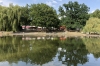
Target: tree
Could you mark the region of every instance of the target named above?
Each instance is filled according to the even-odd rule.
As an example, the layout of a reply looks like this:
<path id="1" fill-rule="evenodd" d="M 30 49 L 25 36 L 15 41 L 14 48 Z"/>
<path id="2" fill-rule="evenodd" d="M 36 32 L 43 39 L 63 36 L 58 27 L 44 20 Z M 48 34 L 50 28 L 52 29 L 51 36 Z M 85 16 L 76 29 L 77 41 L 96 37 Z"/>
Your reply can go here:
<path id="1" fill-rule="evenodd" d="M 0 6 L 1 10 L 0 11 L 0 30 L 5 31 L 19 31 L 21 27 L 20 23 L 21 19 L 21 14 L 22 16 L 21 11 L 21 7 L 17 5 L 14 6 L 13 4 L 9 4 L 9 7 Z"/>
<path id="2" fill-rule="evenodd" d="M 93 17 L 100 18 L 100 10 L 98 9 L 97 9 L 92 13 L 91 12 L 90 17 Z"/>
<path id="3" fill-rule="evenodd" d="M 30 8 L 29 10 L 29 5 L 27 3 L 26 6 L 22 7 L 21 6 L 21 11 L 22 15 L 21 16 L 21 25 L 26 25 L 24 26 L 29 25 L 30 25 L 30 20 L 31 22 L 29 14 L 30 10 L 29 12 Z"/>
<path id="4" fill-rule="evenodd" d="M 9 8 L 2 6 L 0 6 L 0 10 L 1 8 L 0 13 L 0 30 L 4 30 L 5 31 L 8 26 L 8 23 L 5 23 L 8 21 L 7 10 Z"/>
<path id="5" fill-rule="evenodd" d="M 3 31 L 12 31 L 17 32 L 15 31 L 20 31 L 22 25 L 26 25 L 24 26 L 28 25 L 32 25 L 36 26 L 45 27 L 48 29 L 51 29 L 51 27 L 57 28 L 59 24 L 59 20 L 56 12 L 53 8 L 47 5 L 42 3 L 40 4 L 30 4 L 32 5 L 25 4 L 27 5 L 23 7 L 16 5 L 15 6 L 11 3 L 10 5 L 9 3 L 9 7 L 1 6 L 0 4 L 0 30 Z"/>
<path id="6" fill-rule="evenodd" d="M 59 21 L 56 11 L 51 7 L 45 4 L 41 3 L 42 4 L 31 4 L 30 7 L 30 16 L 32 20 L 31 25 L 39 26 L 42 27 L 46 27 L 47 29 L 51 29 L 51 27 L 56 27 L 54 28 L 58 27 L 59 23 Z"/>
<path id="7" fill-rule="evenodd" d="M 59 14 L 61 18 L 61 22 L 66 25 L 67 29 L 70 30 L 80 30 L 81 29 L 85 26 L 86 22 L 86 21 L 89 17 L 88 13 L 89 9 L 89 7 L 88 7 L 83 3 L 84 4 L 79 4 L 79 3 L 75 1 L 76 2 L 69 1 L 68 4 L 62 4 L 64 5 L 59 7 L 59 11 L 60 13 Z"/>
<path id="8" fill-rule="evenodd" d="M 9 6 L 8 15 L 8 19 L 10 23 L 11 21 L 12 27 L 12 31 L 16 31 L 14 32 L 19 31 L 21 26 L 20 27 L 21 14 L 21 7 L 17 5 L 13 6 L 15 5 L 11 4 Z"/>
<path id="9" fill-rule="evenodd" d="M 86 22 L 86 26 L 83 28 L 83 32 L 86 33 L 92 33 L 90 32 L 95 33 L 96 33 L 100 34 L 100 19 L 98 18 L 90 17 L 92 18 L 88 18 L 90 19 Z"/>

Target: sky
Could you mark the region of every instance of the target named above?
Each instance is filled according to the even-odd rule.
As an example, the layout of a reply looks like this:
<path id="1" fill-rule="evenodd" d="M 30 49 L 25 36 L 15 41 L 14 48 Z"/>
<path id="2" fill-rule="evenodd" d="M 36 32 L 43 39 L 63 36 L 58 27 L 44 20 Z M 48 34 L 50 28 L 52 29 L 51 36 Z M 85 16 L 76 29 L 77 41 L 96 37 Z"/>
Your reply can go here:
<path id="1" fill-rule="evenodd" d="M 72 2 L 76 1 L 80 3 L 78 4 L 82 4 L 83 3 L 89 7 L 90 7 L 90 11 L 89 12 L 91 13 L 97 9 L 100 9 L 100 0 L 0 0 L 0 4 L 4 6 L 8 6 L 10 4 L 8 3 L 13 3 L 14 5 L 18 4 L 16 5 L 25 6 L 27 4 L 31 4 L 44 3 L 50 6 L 54 7 L 54 9 L 58 10 L 59 6 L 62 6 L 65 2 L 66 4 L 70 1 L 74 1 Z"/>

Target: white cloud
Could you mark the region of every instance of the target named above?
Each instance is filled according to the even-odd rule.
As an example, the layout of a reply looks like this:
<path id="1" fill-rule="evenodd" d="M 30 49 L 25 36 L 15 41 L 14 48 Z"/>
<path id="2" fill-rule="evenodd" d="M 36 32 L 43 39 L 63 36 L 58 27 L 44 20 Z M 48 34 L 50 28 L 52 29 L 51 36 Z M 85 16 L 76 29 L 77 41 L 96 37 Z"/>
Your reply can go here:
<path id="1" fill-rule="evenodd" d="M 92 10 L 94 11 L 91 11 L 92 14 L 95 10 Z"/>
<path id="2" fill-rule="evenodd" d="M 4 2 L 0 1 L 0 5 L 4 4 L 2 3 Z"/>
<path id="3" fill-rule="evenodd" d="M 0 3 L 2 3 L 2 0 L 0 0 Z"/>
<path id="4" fill-rule="evenodd" d="M 53 0 L 46 2 L 46 4 L 50 6 L 55 6 L 57 3 L 57 1 Z"/>
<path id="5" fill-rule="evenodd" d="M 53 5 L 52 2 L 48 1 L 50 2 L 46 2 L 47 5 L 52 6 Z"/>
<path id="6" fill-rule="evenodd" d="M 89 14 L 94 12 L 96 10 L 93 10 L 88 12 Z"/>
<path id="7" fill-rule="evenodd" d="M 52 1 L 52 3 L 57 3 L 57 1 L 53 0 Z"/>
<path id="8" fill-rule="evenodd" d="M 14 0 L 0 0 L 0 4 L 4 6 L 9 6 L 10 2 L 11 3 L 15 4 L 16 3 L 12 1 Z"/>

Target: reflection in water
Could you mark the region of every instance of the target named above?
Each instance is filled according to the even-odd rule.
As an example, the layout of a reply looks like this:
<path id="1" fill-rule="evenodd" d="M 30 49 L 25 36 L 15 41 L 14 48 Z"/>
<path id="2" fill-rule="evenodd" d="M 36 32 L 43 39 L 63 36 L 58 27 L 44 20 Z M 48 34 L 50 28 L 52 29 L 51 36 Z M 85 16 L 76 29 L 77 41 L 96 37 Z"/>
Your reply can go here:
<path id="1" fill-rule="evenodd" d="M 22 40 L 22 37 L 2 37 L 4 38 L 0 38 L 1 42 L 0 40 L 0 61 L 5 61 L 5 60 L 9 62 L 10 63 L 14 62 L 17 63 L 19 61 L 23 61 L 27 63 L 31 62 L 29 63 L 33 64 L 32 63 L 36 64 L 40 64 L 41 65 L 50 61 L 52 61 L 52 56 L 53 58 L 56 54 L 57 50 L 57 46 L 58 44 L 56 40 L 47 40 L 49 41 L 45 40 L 37 40 L 33 41 L 35 40 L 25 41 L 27 40 Z"/>
<path id="2" fill-rule="evenodd" d="M 96 37 L 92 38 L 83 38 L 84 44 L 85 44 L 87 49 L 88 49 L 89 53 L 92 53 L 93 54 L 95 58 L 99 58 L 100 56 L 100 38 Z"/>
<path id="3" fill-rule="evenodd" d="M 61 51 L 59 52 L 59 56 L 58 57 L 59 57 L 59 61 L 62 61 L 63 64 L 67 65 L 67 66 L 71 66 L 71 65 L 77 66 L 77 64 L 83 64 L 86 63 L 88 61 L 87 54 L 88 53 L 88 50 L 86 49 L 86 47 L 83 42 L 82 39 L 79 38 L 67 38 L 66 41 L 61 42 L 60 44 L 62 44 L 60 45 L 62 48 L 63 51 Z M 66 53 L 65 50 L 66 50 Z M 63 59 L 64 56 L 64 59 Z M 63 61 L 63 60 L 65 60 Z"/>
<path id="4" fill-rule="evenodd" d="M 28 37 L 29 40 L 26 40 L 27 37 L 23 36 L 25 37 L 20 36 L 16 37 L 18 36 L 14 36 L 12 37 L 1 37 L 0 40 L 0 62 L 1 62 L 0 64 L 3 63 L 3 66 L 4 66 L 4 63 L 6 64 L 5 66 L 14 66 L 18 65 L 25 66 L 34 66 L 32 65 L 37 66 L 35 65 L 44 66 L 63 66 L 61 65 L 69 66 L 73 65 L 74 66 L 78 66 L 82 65 L 86 66 L 86 64 L 92 66 L 89 61 L 91 61 L 89 57 L 90 57 L 92 56 L 88 54 L 90 53 L 93 54 L 95 58 L 99 58 L 100 56 L 100 48 L 99 44 L 100 42 L 100 38 L 73 38 L 75 37 L 65 38 L 65 36 L 63 41 L 61 36 L 60 38 L 58 37 L 47 36 L 45 37 Z"/>

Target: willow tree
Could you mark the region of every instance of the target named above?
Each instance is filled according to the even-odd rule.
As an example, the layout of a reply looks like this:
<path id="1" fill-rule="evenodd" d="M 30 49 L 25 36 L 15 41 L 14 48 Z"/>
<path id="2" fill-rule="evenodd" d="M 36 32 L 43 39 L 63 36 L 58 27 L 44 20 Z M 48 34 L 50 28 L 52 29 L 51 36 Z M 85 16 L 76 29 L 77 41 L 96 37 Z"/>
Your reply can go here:
<path id="1" fill-rule="evenodd" d="M 93 17 L 100 18 L 100 10 L 98 9 L 97 9 L 92 13 L 91 12 L 90 17 Z"/>
<path id="2" fill-rule="evenodd" d="M 20 27 L 19 29 L 20 25 L 21 15 L 21 7 L 17 5 L 13 6 L 11 3 L 9 6 L 8 14 L 8 18 L 9 22 L 11 22 L 13 32 L 14 31 L 19 31 Z"/>
<path id="3" fill-rule="evenodd" d="M 100 34 L 100 19 L 98 18 L 90 17 L 92 18 L 88 18 L 90 19 L 86 22 L 86 26 L 83 28 L 83 32 L 86 33 L 92 33 L 90 32 L 95 33 L 96 33 Z"/>
<path id="4" fill-rule="evenodd" d="M 3 20 L 2 15 L 2 10 L 3 6 L 0 5 L 0 32 L 2 29 L 2 18 Z"/>
<path id="5" fill-rule="evenodd" d="M 5 23 L 8 21 L 7 11 L 7 7 L 1 6 L 0 7 L 1 11 L 0 9 L 0 30 L 6 31 L 8 24 L 9 23 Z"/>
<path id="6" fill-rule="evenodd" d="M 17 5 L 14 6 L 13 4 L 9 4 L 9 7 L 1 6 L 0 7 L 1 11 L 0 9 L 0 30 L 5 31 L 19 31 L 20 24 L 21 16 L 21 7 Z"/>

